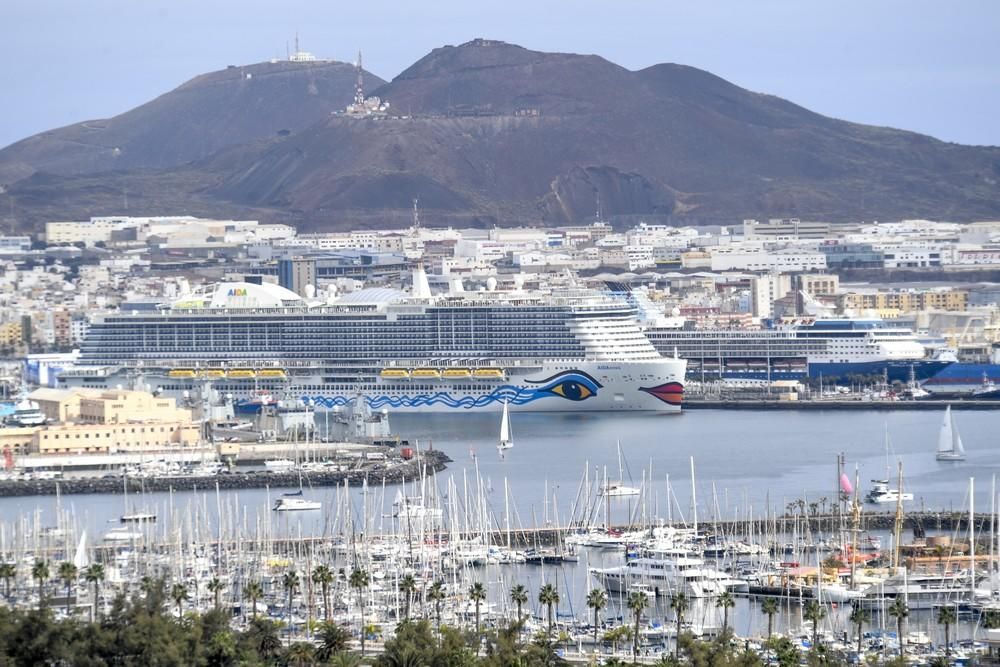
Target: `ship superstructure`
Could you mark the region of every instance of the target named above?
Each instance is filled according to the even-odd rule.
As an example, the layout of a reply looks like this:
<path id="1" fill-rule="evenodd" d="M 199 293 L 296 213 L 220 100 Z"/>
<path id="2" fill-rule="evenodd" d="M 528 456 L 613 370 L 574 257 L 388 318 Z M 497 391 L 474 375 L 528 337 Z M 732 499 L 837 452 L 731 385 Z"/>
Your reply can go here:
<path id="1" fill-rule="evenodd" d="M 501 409 L 505 401 L 512 410 L 680 410 L 686 361 L 661 356 L 641 331 L 630 306 L 607 296 L 574 287 L 548 292 L 491 290 L 431 296 L 421 271 L 414 276 L 414 295 L 387 288 L 370 288 L 347 294 L 332 302 L 311 301 L 279 286 L 228 282 L 187 295 L 153 313 L 115 313 L 95 321 L 81 347 L 79 367 L 60 376 L 63 386 L 105 387 L 125 384 L 141 374 L 143 383 L 178 396 L 209 380 L 217 391 L 232 395 L 237 403 L 252 402 L 263 393 L 307 399 L 318 408 L 338 408 L 363 393 L 370 408 L 400 410 Z"/>

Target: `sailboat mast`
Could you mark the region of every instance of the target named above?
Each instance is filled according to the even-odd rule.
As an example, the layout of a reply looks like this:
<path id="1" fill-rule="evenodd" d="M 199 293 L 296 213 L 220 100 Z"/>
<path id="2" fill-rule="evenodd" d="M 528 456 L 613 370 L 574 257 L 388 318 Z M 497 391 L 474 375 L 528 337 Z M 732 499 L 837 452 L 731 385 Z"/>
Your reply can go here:
<path id="1" fill-rule="evenodd" d="M 697 534 L 698 528 L 697 500 L 696 498 L 695 469 L 693 455 L 690 458 L 691 486 L 692 512 L 693 514 L 693 525 L 695 533 Z"/>
<path id="2" fill-rule="evenodd" d="M 903 466 L 902 461 L 898 461 L 898 486 L 896 510 L 894 525 L 893 560 L 893 568 L 899 568 L 900 546 L 900 542 L 902 529 L 903 517 L 902 499 L 904 490 L 903 483 Z"/>

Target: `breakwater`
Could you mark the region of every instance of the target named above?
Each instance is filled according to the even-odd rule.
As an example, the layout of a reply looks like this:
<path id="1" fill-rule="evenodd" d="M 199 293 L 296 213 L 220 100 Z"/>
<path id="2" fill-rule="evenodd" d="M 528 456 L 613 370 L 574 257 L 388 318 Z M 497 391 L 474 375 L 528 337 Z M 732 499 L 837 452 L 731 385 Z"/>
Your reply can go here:
<path id="1" fill-rule="evenodd" d="M 226 472 L 211 477 L 173 476 L 134 478 L 111 477 L 32 480 L 11 480 L 0 482 L 0 497 L 64 494 L 119 494 L 125 492 L 161 492 L 215 489 L 234 490 L 274 487 L 296 487 L 300 484 L 300 473 L 296 471 L 282 472 L 249 471 L 245 472 Z M 301 483 L 313 486 L 332 486 L 345 484 L 359 485 L 364 482 L 393 484 L 414 479 L 422 473 L 441 472 L 452 459 L 441 451 L 422 451 L 418 457 L 408 461 L 397 459 L 365 465 L 346 471 L 320 471 L 301 474 Z"/>

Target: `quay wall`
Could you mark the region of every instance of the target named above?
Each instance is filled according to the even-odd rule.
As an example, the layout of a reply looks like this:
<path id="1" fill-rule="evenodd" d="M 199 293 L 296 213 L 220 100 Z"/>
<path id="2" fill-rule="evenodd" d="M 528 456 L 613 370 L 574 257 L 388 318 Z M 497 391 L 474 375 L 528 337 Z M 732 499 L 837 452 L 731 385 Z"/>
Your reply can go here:
<path id="1" fill-rule="evenodd" d="M 683 407 L 686 410 L 709 409 L 744 410 L 786 410 L 841 411 L 859 410 L 896 411 L 942 411 L 949 405 L 955 410 L 1000 410 L 1000 401 L 980 400 L 973 399 L 901 401 L 823 400 L 809 400 L 805 399 L 790 401 L 764 397 L 749 399 L 706 399 L 686 395 Z"/>

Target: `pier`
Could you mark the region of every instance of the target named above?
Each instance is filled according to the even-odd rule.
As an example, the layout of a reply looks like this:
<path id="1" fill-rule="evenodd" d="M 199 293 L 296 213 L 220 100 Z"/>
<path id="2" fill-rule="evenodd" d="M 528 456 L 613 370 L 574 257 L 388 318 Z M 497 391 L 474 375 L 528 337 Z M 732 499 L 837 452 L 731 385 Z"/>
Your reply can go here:
<path id="1" fill-rule="evenodd" d="M 1000 401 L 990 400 L 964 399 L 946 400 L 935 399 L 913 401 L 869 400 L 840 400 L 836 399 L 802 400 L 779 400 L 777 395 L 770 397 L 763 395 L 759 397 L 733 399 L 707 398 L 685 395 L 683 410 L 712 409 L 739 410 L 792 410 L 847 411 L 855 410 L 876 411 L 942 411 L 949 406 L 954 410 L 1000 410 Z"/>

